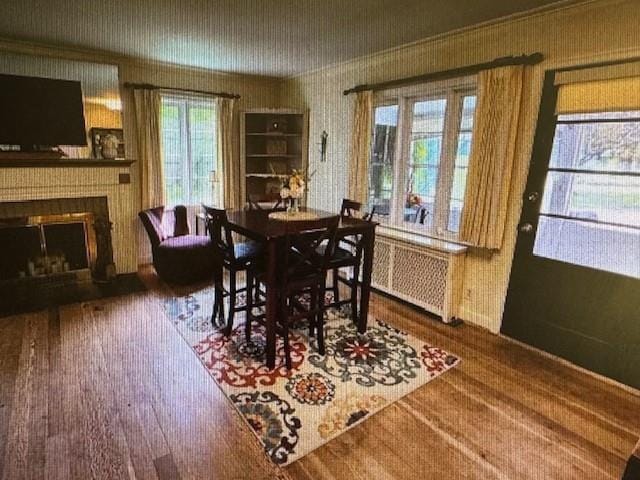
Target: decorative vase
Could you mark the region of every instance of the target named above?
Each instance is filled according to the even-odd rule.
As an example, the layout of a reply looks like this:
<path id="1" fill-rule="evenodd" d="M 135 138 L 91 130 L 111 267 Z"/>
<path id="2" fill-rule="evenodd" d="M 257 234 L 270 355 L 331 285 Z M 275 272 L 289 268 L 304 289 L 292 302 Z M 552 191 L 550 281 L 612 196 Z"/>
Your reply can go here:
<path id="1" fill-rule="evenodd" d="M 299 211 L 299 198 L 295 197 L 292 197 L 290 202 L 290 206 L 288 207 L 287 212 L 290 214 L 297 214 Z"/>
<path id="2" fill-rule="evenodd" d="M 108 159 L 116 159 L 118 152 L 117 150 L 119 142 L 118 138 L 112 134 L 107 134 L 100 139 L 101 153 L 103 158 Z"/>

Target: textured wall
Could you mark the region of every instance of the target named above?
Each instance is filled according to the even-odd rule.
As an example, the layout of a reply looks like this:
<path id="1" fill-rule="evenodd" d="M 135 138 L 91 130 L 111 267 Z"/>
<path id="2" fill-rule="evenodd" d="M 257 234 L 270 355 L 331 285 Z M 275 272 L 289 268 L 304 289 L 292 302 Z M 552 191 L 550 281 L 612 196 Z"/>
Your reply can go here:
<path id="1" fill-rule="evenodd" d="M 496 332 L 499 330 L 515 243 L 515 228 L 520 214 L 521 198 L 530 157 L 544 69 L 564 64 L 569 65 L 638 54 L 637 34 L 640 23 L 640 3 L 636 0 L 610 1 L 604 0 L 457 33 L 334 66 L 289 79 L 283 83 L 282 103 L 294 106 L 304 106 L 310 109 L 310 170 L 318 170 L 311 186 L 309 199 L 312 206 L 336 210 L 347 191 L 348 158 L 353 96 L 344 97 L 342 91 L 355 85 L 372 83 L 477 63 L 503 56 L 542 52 L 546 59 L 544 64 L 533 69 L 526 95 L 524 120 L 519 132 L 517 158 L 507 223 L 507 233 L 503 249 L 495 255 L 479 251 L 471 252 L 467 259 L 463 294 L 462 317 Z M 329 133 L 327 163 L 320 163 L 315 146 L 323 129 Z"/>

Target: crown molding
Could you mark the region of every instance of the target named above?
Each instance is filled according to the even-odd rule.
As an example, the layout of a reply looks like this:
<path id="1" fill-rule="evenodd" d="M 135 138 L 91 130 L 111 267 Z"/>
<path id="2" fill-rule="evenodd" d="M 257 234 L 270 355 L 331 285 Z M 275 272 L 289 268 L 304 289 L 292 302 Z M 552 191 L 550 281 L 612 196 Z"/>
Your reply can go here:
<path id="1" fill-rule="evenodd" d="M 224 71 L 178 64 L 170 62 L 156 61 L 128 55 L 124 55 L 105 50 L 91 49 L 70 45 L 50 44 L 28 40 L 4 37 L 0 37 L 0 51 L 12 53 L 95 63 L 151 69 L 156 68 L 190 73 L 196 75 L 213 75 L 221 77 L 267 81 L 281 81 L 282 77 L 275 77 Z"/>

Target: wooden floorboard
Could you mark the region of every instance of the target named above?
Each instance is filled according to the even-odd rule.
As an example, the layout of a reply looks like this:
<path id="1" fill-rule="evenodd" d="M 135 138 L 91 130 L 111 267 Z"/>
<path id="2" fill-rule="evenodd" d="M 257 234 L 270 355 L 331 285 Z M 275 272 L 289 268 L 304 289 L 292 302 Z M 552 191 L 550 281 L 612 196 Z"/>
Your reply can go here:
<path id="1" fill-rule="evenodd" d="M 0 479 L 268 479 L 272 478 L 315 479 L 479 479 L 618 479 L 640 432 L 640 396 L 478 328 L 466 325 L 454 329 L 398 302 L 374 294 L 370 314 L 461 357 L 461 364 L 281 471 L 270 464 L 249 429 L 162 312 L 161 300 L 174 294 L 145 269 L 149 292 L 65 306 L 35 313 L 0 319 Z"/>

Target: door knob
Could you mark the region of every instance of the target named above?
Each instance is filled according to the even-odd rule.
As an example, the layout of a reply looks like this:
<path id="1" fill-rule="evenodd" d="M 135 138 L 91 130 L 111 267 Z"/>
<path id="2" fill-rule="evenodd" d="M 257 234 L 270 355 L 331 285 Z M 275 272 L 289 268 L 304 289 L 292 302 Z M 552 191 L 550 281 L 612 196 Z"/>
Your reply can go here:
<path id="1" fill-rule="evenodd" d="M 521 224 L 518 228 L 521 233 L 529 234 L 533 232 L 534 228 L 532 224 L 528 222 Z"/>
<path id="2" fill-rule="evenodd" d="M 535 191 L 534 192 L 530 192 L 527 196 L 527 200 L 531 202 L 533 202 L 537 201 L 539 197 L 539 193 Z"/>

